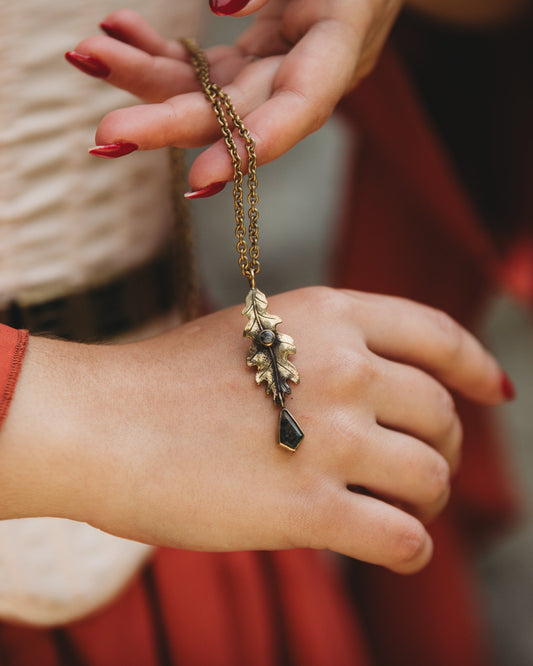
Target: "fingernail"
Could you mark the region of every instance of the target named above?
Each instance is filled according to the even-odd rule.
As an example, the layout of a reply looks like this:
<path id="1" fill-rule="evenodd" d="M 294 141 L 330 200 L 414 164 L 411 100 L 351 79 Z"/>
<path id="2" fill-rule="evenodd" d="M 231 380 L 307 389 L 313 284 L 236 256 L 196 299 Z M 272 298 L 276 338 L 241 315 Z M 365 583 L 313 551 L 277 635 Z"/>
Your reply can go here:
<path id="1" fill-rule="evenodd" d="M 129 37 L 121 29 L 106 22 L 102 22 L 99 26 L 101 30 L 111 37 L 117 40 L 125 43 L 129 43 Z"/>
<path id="2" fill-rule="evenodd" d="M 210 197 L 218 193 L 223 190 L 226 185 L 225 180 L 220 182 L 216 182 L 198 190 L 189 191 L 184 194 L 184 198 L 191 200 Z"/>
<path id="3" fill-rule="evenodd" d="M 221 16 L 225 16 L 230 15 L 236 13 L 240 11 L 248 4 L 249 0 L 209 0 L 209 4 L 212 12 L 217 15 Z"/>
<path id="4" fill-rule="evenodd" d="M 516 397 L 516 391 L 513 383 L 507 374 L 503 372 L 501 382 L 501 390 L 506 400 L 511 401 Z"/>
<path id="5" fill-rule="evenodd" d="M 68 51 L 65 55 L 66 60 L 83 72 L 89 75 L 99 78 L 106 78 L 110 73 L 110 68 L 103 62 L 99 59 L 93 56 L 81 54 L 75 51 Z"/>
<path id="6" fill-rule="evenodd" d="M 122 143 L 115 143 L 104 145 L 95 146 L 87 151 L 92 155 L 107 158 L 117 158 L 131 153 L 138 150 L 139 146 L 137 144 L 129 142 L 124 142 Z"/>

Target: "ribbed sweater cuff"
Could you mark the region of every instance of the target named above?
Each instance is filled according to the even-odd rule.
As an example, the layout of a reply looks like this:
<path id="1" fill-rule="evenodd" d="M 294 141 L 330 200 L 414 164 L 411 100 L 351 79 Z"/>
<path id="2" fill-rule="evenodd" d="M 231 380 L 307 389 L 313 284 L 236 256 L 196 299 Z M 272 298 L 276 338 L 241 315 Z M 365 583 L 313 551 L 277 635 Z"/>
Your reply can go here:
<path id="1" fill-rule="evenodd" d="M 28 340 L 28 331 L 24 330 L 19 330 L 0 324 L 0 428 L 5 420 L 14 394 L 16 384 L 18 379 L 26 349 Z"/>

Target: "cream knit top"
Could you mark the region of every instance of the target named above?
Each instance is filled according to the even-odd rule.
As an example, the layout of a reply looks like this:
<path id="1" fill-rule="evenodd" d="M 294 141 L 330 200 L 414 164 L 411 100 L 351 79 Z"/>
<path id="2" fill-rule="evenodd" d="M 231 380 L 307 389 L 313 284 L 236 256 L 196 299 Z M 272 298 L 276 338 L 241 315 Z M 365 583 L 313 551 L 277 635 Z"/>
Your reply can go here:
<path id="1" fill-rule="evenodd" d="M 135 97 L 79 72 L 64 60 L 63 54 L 84 37 L 99 33 L 98 25 L 109 12 L 124 5 L 120 0 L 24 0 L 24 2 L 5 1 L 0 4 L 0 307 L 16 296 L 23 304 L 48 300 L 89 283 L 100 282 L 132 265 L 144 262 L 164 240 L 170 221 L 165 151 L 139 153 L 117 160 L 104 160 L 87 155 L 87 148 L 94 143 L 94 131 L 101 117 L 112 108 L 139 102 Z M 127 5 L 136 9 L 166 36 L 191 35 L 197 32 L 198 10 L 207 4 L 199 0 L 135 0 Z"/>

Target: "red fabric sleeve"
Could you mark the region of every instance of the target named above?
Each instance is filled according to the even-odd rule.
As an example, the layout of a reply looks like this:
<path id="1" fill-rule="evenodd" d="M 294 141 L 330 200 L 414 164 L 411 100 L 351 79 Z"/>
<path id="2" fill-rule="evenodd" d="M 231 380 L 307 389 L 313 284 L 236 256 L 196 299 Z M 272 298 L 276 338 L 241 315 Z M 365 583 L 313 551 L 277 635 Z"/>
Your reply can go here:
<path id="1" fill-rule="evenodd" d="M 0 427 L 1 427 L 7 415 L 10 404 L 12 399 L 26 349 L 28 338 L 28 331 L 13 329 L 0 323 Z"/>

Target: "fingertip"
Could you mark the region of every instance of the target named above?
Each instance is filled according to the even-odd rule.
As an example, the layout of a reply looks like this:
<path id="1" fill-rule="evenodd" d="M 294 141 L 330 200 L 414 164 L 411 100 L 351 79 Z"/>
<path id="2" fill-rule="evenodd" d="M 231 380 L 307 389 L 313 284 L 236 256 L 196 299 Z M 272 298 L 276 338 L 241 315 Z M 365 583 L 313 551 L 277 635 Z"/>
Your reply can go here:
<path id="1" fill-rule="evenodd" d="M 88 150 L 91 155 L 104 158 L 116 158 L 124 156 L 138 150 L 139 148 L 138 144 L 129 142 L 114 143 L 94 146 Z"/>
<path id="2" fill-rule="evenodd" d="M 72 65 L 84 73 L 94 77 L 104 79 L 108 77 L 111 71 L 108 65 L 98 58 L 96 56 L 83 54 L 73 50 L 66 52 L 64 55 L 65 59 Z"/>
<path id="3" fill-rule="evenodd" d="M 99 28 L 106 34 L 110 37 L 118 41 L 125 43 L 129 43 L 129 37 L 126 32 L 120 26 L 107 21 L 104 21 L 99 24 Z"/>
<path id="4" fill-rule="evenodd" d="M 387 567 L 396 573 L 407 575 L 411 575 L 417 573 L 427 566 L 432 557 L 434 549 L 433 541 L 431 537 L 420 522 L 420 527 L 417 535 L 417 532 L 406 534 L 404 540 L 407 552 L 412 551 L 407 558 Z"/>
<path id="5" fill-rule="evenodd" d="M 192 200 L 211 197 L 220 192 L 224 189 L 226 185 L 226 181 L 221 181 L 212 183 L 202 188 L 194 190 L 187 192 L 183 195 L 187 200 Z"/>
<path id="6" fill-rule="evenodd" d="M 506 372 L 502 372 L 500 382 L 500 386 L 501 392 L 503 396 L 506 401 L 513 401 L 516 397 L 516 390 L 514 385 L 508 374 Z"/>
<path id="7" fill-rule="evenodd" d="M 516 391 L 513 383 L 509 376 L 502 367 L 492 352 L 485 347 L 480 341 L 474 338 L 475 341 L 482 351 L 485 357 L 481 364 L 482 371 L 478 374 L 479 382 L 472 395 L 466 397 L 471 397 L 476 401 L 489 406 L 495 406 L 500 405 L 505 402 L 513 400 L 516 396 Z"/>
<path id="8" fill-rule="evenodd" d="M 513 401 L 516 397 L 516 390 L 513 382 L 507 373 L 494 361 L 496 369 L 490 373 L 491 375 L 490 379 L 486 380 L 484 384 L 474 395 L 470 396 L 473 399 L 488 406 L 497 406 L 503 403 Z"/>
<path id="9" fill-rule="evenodd" d="M 212 184 L 223 183 L 227 183 L 233 179 L 233 168 L 222 139 L 202 152 L 195 159 L 191 165 L 189 172 L 189 181 L 191 185 L 191 192 L 199 191 Z"/>

